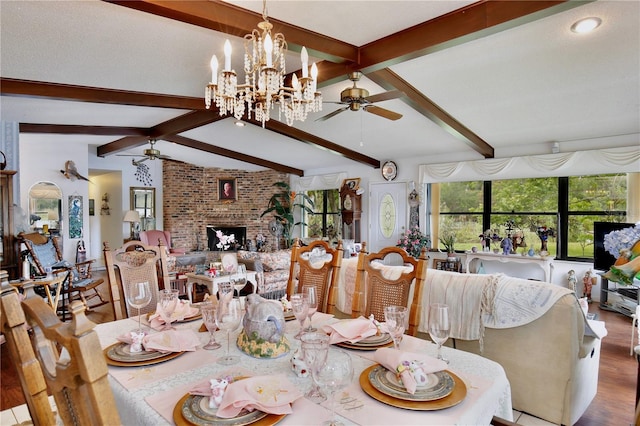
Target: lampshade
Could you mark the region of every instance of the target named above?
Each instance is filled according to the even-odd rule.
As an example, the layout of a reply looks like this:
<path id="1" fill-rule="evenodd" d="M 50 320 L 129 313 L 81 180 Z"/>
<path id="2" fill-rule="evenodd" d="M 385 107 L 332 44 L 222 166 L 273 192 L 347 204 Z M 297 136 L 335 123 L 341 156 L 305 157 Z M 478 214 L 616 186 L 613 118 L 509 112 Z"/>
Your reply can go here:
<path id="1" fill-rule="evenodd" d="M 140 222 L 140 216 L 138 212 L 136 211 L 130 210 L 125 213 L 123 221 L 126 222 L 132 222 L 137 223 L 135 222 Z"/>

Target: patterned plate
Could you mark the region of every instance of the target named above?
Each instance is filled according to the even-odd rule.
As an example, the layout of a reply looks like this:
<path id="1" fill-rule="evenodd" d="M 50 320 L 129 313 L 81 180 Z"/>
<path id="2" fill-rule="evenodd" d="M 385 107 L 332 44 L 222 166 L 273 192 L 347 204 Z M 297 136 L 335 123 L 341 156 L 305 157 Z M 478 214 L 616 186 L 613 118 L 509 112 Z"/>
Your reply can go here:
<path id="1" fill-rule="evenodd" d="M 238 416 L 228 419 L 220 418 L 215 415 L 216 409 L 210 409 L 208 405 L 208 397 L 185 394 L 178 402 L 174 408 L 173 415 L 173 419 L 177 426 L 210 426 L 214 425 L 227 426 L 241 426 L 245 425 L 260 426 L 269 426 L 274 425 L 280 421 L 286 415 L 279 415 L 269 414 L 256 410 L 250 412 L 243 410 Z"/>
<path id="2" fill-rule="evenodd" d="M 447 372 L 443 371 L 427 375 L 427 384 L 418 387 L 413 395 L 407 392 L 405 387 L 397 377 L 395 373 L 380 365 L 369 372 L 368 378 L 373 387 L 383 393 L 396 398 L 412 401 L 431 401 L 446 397 L 453 392 L 454 384 L 454 380 Z"/>
<path id="3" fill-rule="evenodd" d="M 336 343 L 336 346 L 338 346 L 349 349 L 353 349 L 366 351 L 370 351 L 375 350 L 379 348 L 391 346 L 393 345 L 393 340 L 389 334 L 386 333 L 381 336 L 371 336 L 367 338 L 360 341 L 354 343 L 348 342 L 344 342 Z"/>
<path id="4" fill-rule="evenodd" d="M 130 352 L 130 345 L 123 342 L 118 342 L 108 347 L 103 351 L 108 365 L 119 366 L 139 366 L 155 364 L 175 358 L 183 354 L 185 352 L 173 352 L 165 353 L 154 351 Z"/>

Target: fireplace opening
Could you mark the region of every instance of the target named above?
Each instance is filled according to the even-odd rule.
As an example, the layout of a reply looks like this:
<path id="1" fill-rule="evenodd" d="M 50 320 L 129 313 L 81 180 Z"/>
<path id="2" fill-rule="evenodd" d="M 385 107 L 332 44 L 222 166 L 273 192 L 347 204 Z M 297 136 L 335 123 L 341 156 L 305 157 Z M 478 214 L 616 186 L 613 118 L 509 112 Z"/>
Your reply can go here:
<path id="1" fill-rule="evenodd" d="M 246 227 L 211 226 L 207 224 L 206 229 L 208 241 L 208 247 L 210 251 L 220 251 L 221 249 L 217 247 L 219 240 L 216 234 L 216 231 L 222 231 L 223 234 L 227 236 L 233 234 L 235 238 L 236 244 L 229 247 L 226 251 L 233 251 L 245 247 L 246 239 Z"/>

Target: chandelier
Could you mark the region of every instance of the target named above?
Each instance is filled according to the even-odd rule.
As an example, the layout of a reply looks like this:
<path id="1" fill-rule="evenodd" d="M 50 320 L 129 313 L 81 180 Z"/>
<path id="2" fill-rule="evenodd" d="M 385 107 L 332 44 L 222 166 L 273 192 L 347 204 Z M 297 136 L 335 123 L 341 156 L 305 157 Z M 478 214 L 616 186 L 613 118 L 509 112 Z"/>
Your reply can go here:
<path id="1" fill-rule="evenodd" d="M 266 9 L 266 0 L 263 0 L 262 22 L 258 24 L 259 30 L 255 29 L 244 37 L 244 64 L 245 80 L 244 84 L 238 84 L 236 72 L 231 69 L 231 45 L 228 38 L 224 45 L 224 68 L 218 73 L 218 61 L 215 54 L 211 60 L 212 80 L 205 88 L 205 105 L 208 110 L 213 102 L 222 116 L 231 114 L 239 121 L 246 112 L 249 119 L 252 111 L 256 120 L 261 122 L 263 127 L 270 118 L 271 111 L 278 105 L 279 119 L 284 115 L 286 123 L 291 126 L 295 120 L 305 121 L 308 113 L 322 111 L 322 95 L 317 90 L 317 76 L 318 72 L 316 64 L 312 64 L 309 77 L 308 56 L 305 46 L 301 49 L 302 74 L 300 79 L 294 73 L 289 88 L 283 84 L 286 73 L 285 56 L 287 44 L 282 33 L 271 34 L 272 25 L 268 20 Z"/>

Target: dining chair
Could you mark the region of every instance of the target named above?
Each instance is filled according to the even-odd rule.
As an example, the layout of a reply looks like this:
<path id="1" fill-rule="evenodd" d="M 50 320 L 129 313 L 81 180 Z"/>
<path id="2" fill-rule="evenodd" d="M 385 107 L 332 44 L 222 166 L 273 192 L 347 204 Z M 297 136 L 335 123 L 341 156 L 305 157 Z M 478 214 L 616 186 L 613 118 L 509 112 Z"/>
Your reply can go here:
<path id="1" fill-rule="evenodd" d="M 131 241 L 126 243 L 120 248 L 113 250 L 109 249 L 108 243 L 103 242 L 103 250 L 113 308 L 114 320 L 127 318 L 138 313 L 137 309 L 132 309 L 126 302 L 128 284 L 132 283 L 148 281 L 152 292 L 152 300 L 147 306 L 140 309 L 140 313 L 143 314 L 155 311 L 157 305 L 160 286 L 160 282 L 164 288 L 171 288 L 169 274 L 167 268 L 167 255 L 166 248 L 162 245 L 146 245 L 138 241 Z"/>
<path id="2" fill-rule="evenodd" d="M 25 320 L 20 326 L 21 345 L 34 347 L 39 366 L 47 386 L 54 398 L 58 414 L 64 425 L 110 425 L 121 424 L 114 397 L 109 383 L 107 366 L 97 333 L 93 330 L 96 325 L 86 317 L 86 306 L 79 300 L 73 301 L 69 307 L 71 322 L 62 323 L 52 308 L 39 297 L 28 297 L 20 303 Z M 16 307 L 12 312 L 18 319 L 19 313 Z M 31 331 L 27 333 L 25 325 L 31 326 Z M 55 424 L 53 421 L 43 424 Z"/>
<path id="3" fill-rule="evenodd" d="M 63 259 L 58 237 L 53 236 L 47 237 L 38 233 L 20 233 L 17 240 L 26 247 L 28 256 L 38 275 L 47 276 L 47 269 L 51 267 L 53 274 L 67 274 L 62 284 L 61 296 L 62 302 L 61 308 L 63 322 L 66 318 L 67 307 L 73 299 L 79 298 L 86 306 L 88 311 L 109 303 L 109 299 L 103 298 L 97 287 L 105 281 L 101 278 L 92 278 L 92 264 L 96 261 L 92 259 L 79 262 L 72 264 Z M 97 298 L 98 302 L 89 304 L 89 300 Z"/>
<path id="4" fill-rule="evenodd" d="M 16 370 L 25 399 L 33 424 L 38 425 L 51 425 L 56 423 L 55 416 L 49 401 L 47 391 L 47 383 L 33 348 L 29 341 L 28 328 L 25 316 L 20 303 L 21 296 L 15 288 L 3 284 L 0 302 L 1 324 L 1 329 L 7 345 L 9 357 Z"/>
<path id="5" fill-rule="evenodd" d="M 355 291 L 352 306 L 352 317 L 356 318 L 360 316 L 368 317 L 372 314 L 377 321 L 384 322 L 384 307 L 394 305 L 409 307 L 409 323 L 408 335 L 416 336 L 420 318 L 423 282 L 427 266 L 426 248 L 422 250 L 420 257 L 416 259 L 409 255 L 402 247 L 387 247 L 376 253 L 366 253 L 366 245 L 363 243 L 363 248 L 359 255 L 356 276 Z M 401 260 L 401 265 L 390 267 L 381 268 L 388 256 L 395 262 Z M 410 307 L 409 300 L 411 287 L 414 282 L 413 291 L 413 296 Z"/>
<path id="6" fill-rule="evenodd" d="M 290 300 L 292 294 L 302 292 L 303 285 L 311 285 L 315 286 L 319 303 L 318 311 L 332 314 L 334 313 L 337 296 L 337 282 L 343 254 L 342 244 L 341 240 L 334 249 L 325 241 L 317 240 L 303 247 L 299 239 L 296 239 L 291 251 L 291 261 L 289 277 L 287 288 L 287 296 Z"/>

